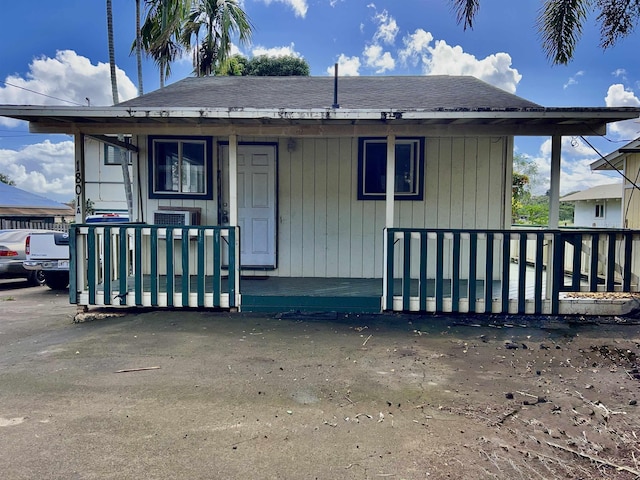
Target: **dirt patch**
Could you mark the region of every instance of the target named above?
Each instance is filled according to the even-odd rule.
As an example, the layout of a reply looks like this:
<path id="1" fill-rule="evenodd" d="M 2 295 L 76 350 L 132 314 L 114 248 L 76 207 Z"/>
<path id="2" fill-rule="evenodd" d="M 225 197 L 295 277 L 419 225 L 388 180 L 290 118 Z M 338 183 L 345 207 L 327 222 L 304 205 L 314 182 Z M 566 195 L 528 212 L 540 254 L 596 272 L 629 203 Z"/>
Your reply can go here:
<path id="1" fill-rule="evenodd" d="M 442 479 L 455 478 L 634 479 L 640 476 L 640 417 L 637 403 L 640 392 L 640 326 L 610 322 L 569 322 L 562 319 L 538 319 L 413 316 L 259 316 L 206 312 L 149 312 L 120 316 L 94 315 L 92 322 L 72 323 L 73 308 L 38 289 L 35 300 L 16 292 L 0 323 L 0 469 L 6 479 L 55 478 L 159 478 Z"/>

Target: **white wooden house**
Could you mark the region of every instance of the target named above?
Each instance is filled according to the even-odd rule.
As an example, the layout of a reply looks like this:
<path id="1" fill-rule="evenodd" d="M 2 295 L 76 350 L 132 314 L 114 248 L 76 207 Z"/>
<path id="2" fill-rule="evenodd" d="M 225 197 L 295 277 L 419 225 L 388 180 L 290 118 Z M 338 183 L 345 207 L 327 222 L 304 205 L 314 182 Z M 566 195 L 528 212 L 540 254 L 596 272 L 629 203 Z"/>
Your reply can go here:
<path id="1" fill-rule="evenodd" d="M 85 136 L 85 156 L 88 167 L 85 171 L 84 188 L 85 206 L 89 205 L 94 213 L 127 213 L 128 209 L 122 168 L 116 147 L 91 136 Z M 124 155 L 128 163 L 133 162 L 131 153 L 125 151 Z"/>
<path id="2" fill-rule="evenodd" d="M 551 223 L 557 228 L 559 196 L 560 147 L 562 136 L 605 134 L 607 123 L 639 117 L 640 108 L 546 108 L 470 77 L 437 76 L 383 77 L 220 77 L 188 78 L 135 99 L 107 108 L 1 106 L 0 115 L 29 121 L 32 132 L 75 134 L 78 206 L 85 205 L 87 180 L 98 166 L 88 161 L 84 146 L 87 136 L 132 152 L 134 215 L 132 224 L 119 226 L 78 225 L 71 239 L 72 256 L 71 301 L 80 305 L 125 305 L 226 308 L 247 310 L 440 311 L 562 313 L 561 291 L 581 288 L 578 275 L 566 286 L 561 271 L 542 261 L 543 244 L 556 265 L 562 265 L 566 245 L 579 253 L 584 242 L 600 243 L 599 233 L 565 239 L 559 230 L 510 231 L 513 137 L 517 135 L 552 136 Z M 606 288 L 637 289 L 637 265 L 630 261 L 621 267 L 625 278 L 605 277 Z M 540 259 L 530 273 L 524 261 L 511 273 L 511 242 L 515 239 L 523 259 L 532 244 Z M 613 235 L 608 243 L 631 253 L 634 238 Z M 587 281 L 590 289 L 603 282 L 595 275 Z M 114 140 L 114 135 L 127 136 L 127 143 Z M 80 222 L 85 217 L 81 207 L 76 213 Z"/>
<path id="3" fill-rule="evenodd" d="M 621 228 L 622 224 L 622 214 L 621 201 L 623 192 L 621 183 L 613 183 L 615 184 L 598 185 L 581 191 L 566 195 L 559 200 L 562 202 L 569 202 L 574 204 L 574 218 L 573 225 L 577 227 L 612 228 Z"/>

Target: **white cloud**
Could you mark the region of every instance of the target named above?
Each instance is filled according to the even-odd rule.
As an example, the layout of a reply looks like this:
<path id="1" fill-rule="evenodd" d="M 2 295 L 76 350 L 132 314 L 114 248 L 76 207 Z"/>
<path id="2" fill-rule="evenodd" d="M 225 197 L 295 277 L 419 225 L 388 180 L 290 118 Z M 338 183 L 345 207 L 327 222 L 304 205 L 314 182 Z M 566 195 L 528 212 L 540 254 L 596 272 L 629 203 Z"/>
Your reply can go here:
<path id="1" fill-rule="evenodd" d="M 338 71 L 340 76 L 359 76 L 360 60 L 357 56 L 352 57 L 348 57 L 343 54 L 341 54 L 338 59 Z M 328 75 L 334 75 L 334 64 L 326 69 Z"/>
<path id="2" fill-rule="evenodd" d="M 295 50 L 293 42 L 288 46 L 273 47 L 269 48 L 261 46 L 257 46 L 252 49 L 252 55 L 255 56 L 265 55 L 270 57 L 274 57 L 293 56 L 297 58 L 301 58 L 301 54 Z"/>
<path id="3" fill-rule="evenodd" d="M 365 65 L 376 69 L 374 72 L 380 74 L 395 68 L 395 61 L 389 52 L 383 52 L 382 46 L 375 44 L 365 47 L 363 54 L 365 61 Z"/>
<path id="4" fill-rule="evenodd" d="M 563 89 L 567 89 L 570 86 L 578 83 L 577 77 L 583 76 L 585 72 L 583 71 L 579 71 L 573 76 L 571 76 L 563 86 Z"/>
<path id="5" fill-rule="evenodd" d="M 605 97 L 605 103 L 607 107 L 636 107 L 640 106 L 640 101 L 633 91 L 625 88 L 622 84 L 612 84 L 609 88 Z M 610 124 L 610 131 L 615 134 L 620 138 L 630 140 L 637 138 L 640 133 L 640 124 L 638 119 L 634 119 Z"/>
<path id="6" fill-rule="evenodd" d="M 101 106 L 112 105 L 109 65 L 105 63 L 91 64 L 90 60 L 77 54 L 72 50 L 57 51 L 55 58 L 41 57 L 33 60 L 24 78 L 16 75 L 8 76 L 5 80 L 5 86 L 0 88 L 0 104 L 33 105 L 69 105 L 86 106 L 89 98 L 91 106 Z M 118 86 L 120 102 L 137 96 L 137 88 L 123 70 L 117 69 Z M 19 122 L 2 117 L 0 123 L 7 126 L 16 126 Z"/>
<path id="7" fill-rule="evenodd" d="M 381 13 L 377 13 L 374 17 L 374 19 L 378 24 L 377 30 L 373 38 L 374 42 L 380 42 L 392 45 L 394 42 L 399 30 L 395 18 L 391 17 L 385 9 Z"/>
<path id="8" fill-rule="evenodd" d="M 73 140 L 66 140 L 55 144 L 47 140 L 41 143 L 28 145 L 19 150 L 0 149 L 0 170 L 11 178 L 16 184 L 21 189 L 63 202 L 73 198 L 74 188 L 74 144 Z"/>
<path id="9" fill-rule="evenodd" d="M 621 77 L 625 78 L 627 73 L 625 69 L 623 68 L 619 68 L 612 72 L 613 77 L 614 76 L 617 77 Z"/>
<path id="10" fill-rule="evenodd" d="M 112 105 L 109 65 L 105 63 L 92 64 L 90 60 L 70 50 L 57 51 L 55 58 L 41 57 L 34 59 L 29 66 L 29 70 L 25 76 L 11 75 L 5 79 L 5 86 L 0 88 L 0 104 L 31 105 L 76 105 L 79 109 L 87 105 L 86 97 L 90 99 L 91 106 L 103 106 Z M 55 143 L 50 140 L 25 146 L 19 149 L 0 149 L 0 171 L 8 175 L 19 188 L 60 201 L 68 201 L 73 197 L 74 181 L 74 143 L 71 139 Z M 117 69 L 118 85 L 120 102 L 137 96 L 137 88 L 121 69 Z M 25 123 L 0 116 L 0 125 L 15 127 Z"/>
<path id="11" fill-rule="evenodd" d="M 404 37 L 403 41 L 405 48 L 399 52 L 399 56 L 402 61 L 417 65 L 422 65 L 424 74 L 459 75 L 471 75 L 514 94 L 517 86 L 522 77 L 517 70 L 511 67 L 512 60 L 510 55 L 502 52 L 490 55 L 482 59 L 478 59 L 474 56 L 463 51 L 462 47 L 448 45 L 444 40 L 437 40 L 432 47 L 431 43 L 433 39 L 432 34 L 421 29 L 417 29 L 414 33 Z"/>
<path id="12" fill-rule="evenodd" d="M 561 147 L 560 195 L 562 196 L 576 191 L 581 191 L 598 185 L 614 183 L 619 180 L 619 176 L 612 172 L 591 171 L 590 164 L 600 157 L 596 152 L 578 138 L 572 137 L 563 137 Z M 550 188 L 551 139 L 545 139 L 540 146 L 538 154 L 534 156 L 529 156 L 529 160 L 535 163 L 538 169 L 538 181 L 533 190 L 534 195 L 542 195 Z"/>
<path id="13" fill-rule="evenodd" d="M 294 12 L 296 16 L 304 18 L 306 15 L 308 9 L 308 5 L 306 0 L 263 0 L 266 5 L 270 5 L 273 2 L 282 3 L 291 8 Z"/>

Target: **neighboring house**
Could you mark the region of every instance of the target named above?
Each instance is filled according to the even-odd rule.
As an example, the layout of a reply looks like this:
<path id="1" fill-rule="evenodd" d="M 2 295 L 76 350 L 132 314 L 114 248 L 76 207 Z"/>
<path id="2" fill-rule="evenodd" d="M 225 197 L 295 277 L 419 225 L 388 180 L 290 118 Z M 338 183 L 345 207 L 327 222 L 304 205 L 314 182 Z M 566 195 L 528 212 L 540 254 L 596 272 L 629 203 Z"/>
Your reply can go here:
<path id="1" fill-rule="evenodd" d="M 640 229 L 640 185 L 640 139 L 636 139 L 622 147 L 612 152 L 591 164 L 591 170 L 617 170 L 623 174 L 623 185 L 621 194 L 622 198 L 621 206 L 622 210 L 622 227 L 632 229 Z"/>
<path id="2" fill-rule="evenodd" d="M 574 204 L 574 227 L 580 227 L 615 228 L 620 228 L 622 223 L 622 212 L 621 208 L 622 190 L 622 184 L 616 183 L 614 184 L 600 185 L 581 191 L 570 194 L 560 198 L 560 202 L 569 202 Z"/>
<path id="3" fill-rule="evenodd" d="M 74 213 L 72 208 L 68 205 L 59 203 L 41 196 L 36 195 L 11 185 L 0 182 L 0 228 L 17 228 L 29 224 L 47 224 L 60 223 L 74 218 Z"/>
<path id="4" fill-rule="evenodd" d="M 85 198 L 88 204 L 95 213 L 117 212 L 122 213 L 127 213 L 127 204 L 123 178 L 123 173 L 117 148 L 104 142 L 97 137 L 86 136 L 85 141 L 85 149 L 86 161 L 89 168 L 85 168 Z M 133 162 L 131 152 L 123 151 L 129 165 Z"/>
<path id="5" fill-rule="evenodd" d="M 575 232 L 569 241 L 555 231 L 510 231 L 513 142 L 514 135 L 551 136 L 552 149 L 550 226 L 558 226 L 561 136 L 605 134 L 607 123 L 639 117 L 640 109 L 632 107 L 547 108 L 467 76 L 374 77 L 211 77 L 186 79 L 113 107 L 58 107 L 0 106 L 0 115 L 29 121 L 32 132 L 75 134 L 77 205 L 85 205 L 89 180 L 98 167 L 84 144 L 88 136 L 132 152 L 133 223 L 122 227 L 78 226 L 71 238 L 72 259 L 71 302 L 80 305 L 121 304 L 162 307 L 207 307 L 249 310 L 431 311 L 561 313 L 560 292 L 568 289 L 557 272 L 537 260 L 531 279 L 522 260 L 515 274 L 510 273 L 511 240 L 516 238 L 523 259 L 530 243 L 543 259 L 542 248 L 562 257 L 566 241 L 576 245 Z M 608 276 L 606 287 L 613 289 L 614 275 Z M 117 141 L 115 135 L 129 137 L 129 143 Z M 621 288 L 630 289 L 630 273 Z M 81 223 L 85 212 L 79 209 L 77 219 Z"/>

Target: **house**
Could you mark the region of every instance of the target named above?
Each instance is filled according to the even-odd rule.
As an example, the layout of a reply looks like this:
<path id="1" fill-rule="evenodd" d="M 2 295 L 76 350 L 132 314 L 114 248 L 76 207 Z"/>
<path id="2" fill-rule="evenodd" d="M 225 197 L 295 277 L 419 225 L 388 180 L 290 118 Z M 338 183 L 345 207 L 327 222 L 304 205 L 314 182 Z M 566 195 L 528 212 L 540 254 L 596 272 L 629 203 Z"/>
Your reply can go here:
<path id="1" fill-rule="evenodd" d="M 574 204 L 574 227 L 620 228 L 622 224 L 622 211 L 621 207 L 622 197 L 622 185 L 619 183 L 612 184 L 600 185 L 564 196 L 559 200 L 562 202 L 570 202 Z"/>
<path id="2" fill-rule="evenodd" d="M 5 183 L 0 182 L 0 228 L 21 228 L 27 225 L 37 224 L 39 226 L 49 228 L 52 224 L 73 218 L 74 213 L 72 208 L 68 205 L 59 203 L 49 199 L 26 191 Z"/>
<path id="3" fill-rule="evenodd" d="M 640 178 L 640 138 L 639 138 L 612 152 L 591 164 L 591 169 L 596 171 L 607 170 L 614 170 L 620 172 L 623 176 L 623 181 L 621 195 L 622 200 L 621 203 L 622 213 L 621 215 L 622 227 L 632 229 L 640 229 L 640 195 L 638 195 L 638 181 Z"/>
<path id="4" fill-rule="evenodd" d="M 85 170 L 84 187 L 85 206 L 90 210 L 86 213 L 127 213 L 128 209 L 125 183 L 120 156 L 121 151 L 127 161 L 129 178 L 131 174 L 132 155 L 130 151 L 120 149 L 111 144 L 105 143 L 98 137 L 85 136 L 85 145 L 84 149 L 87 162 L 91 167 Z M 123 141 L 128 141 L 129 137 L 124 137 Z M 117 136 L 112 139 L 117 141 Z"/>
<path id="5" fill-rule="evenodd" d="M 349 312 L 395 311 L 565 313 L 562 291 L 583 289 L 583 270 L 587 269 L 587 289 L 637 289 L 638 266 L 630 260 L 610 271 L 614 255 L 598 255 L 598 248 L 632 253 L 633 238 L 616 233 L 593 231 L 567 233 L 557 230 L 561 136 L 605 134 L 607 123 L 639 117 L 640 108 L 547 108 L 466 76 L 335 77 L 219 77 L 187 78 L 166 87 L 112 107 L 62 107 L 0 106 L 0 115 L 28 121 L 32 132 L 74 134 L 78 225 L 71 234 L 71 302 L 81 306 L 110 305 L 223 308 L 250 311 L 281 310 L 335 310 Z M 510 230 L 513 139 L 516 134 L 552 137 L 550 230 Z M 87 179 L 97 167 L 85 150 L 87 136 L 132 153 L 133 223 L 126 225 L 83 225 Z M 566 285 L 563 267 L 569 251 L 577 272 Z M 521 261 L 513 272 L 512 249 L 522 259 L 533 250 L 534 265 Z M 587 242 L 594 256 L 583 255 Z"/>

